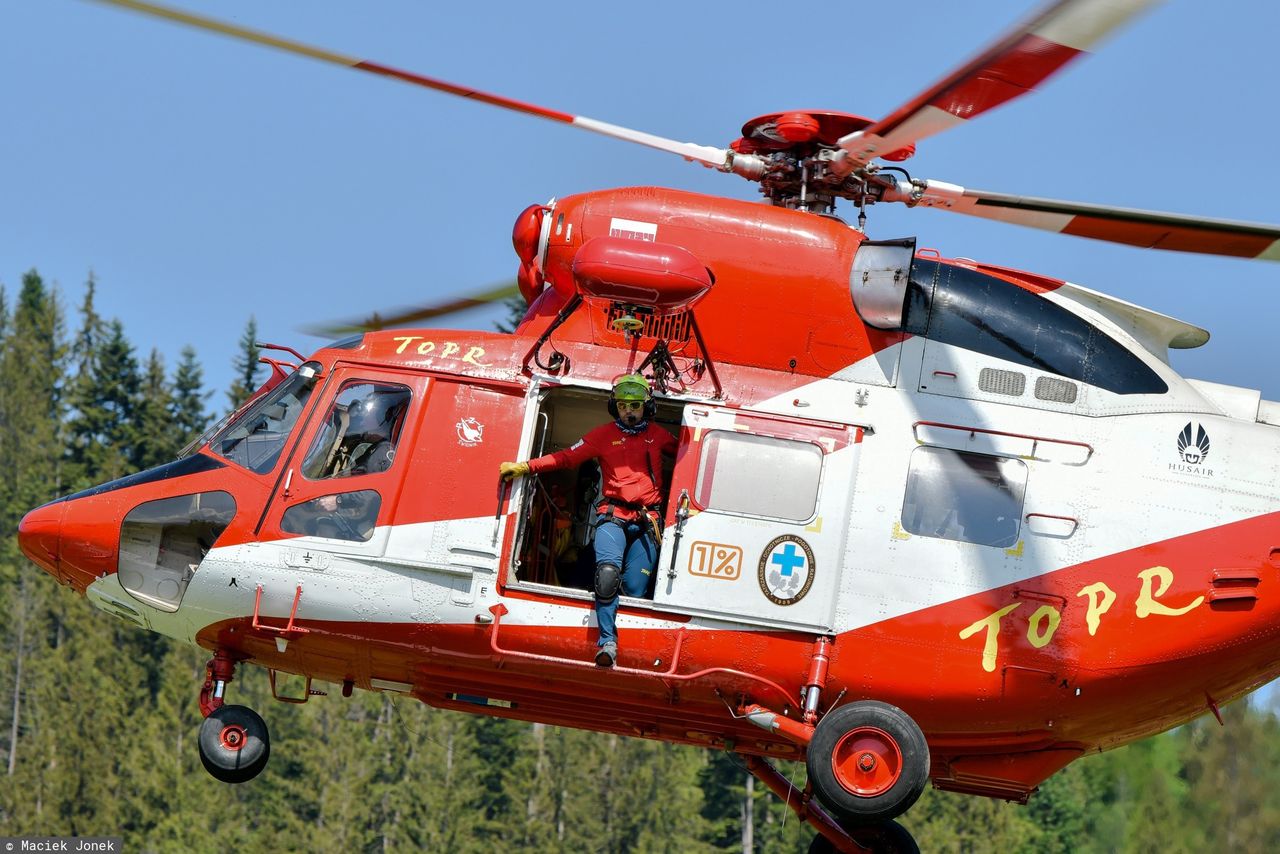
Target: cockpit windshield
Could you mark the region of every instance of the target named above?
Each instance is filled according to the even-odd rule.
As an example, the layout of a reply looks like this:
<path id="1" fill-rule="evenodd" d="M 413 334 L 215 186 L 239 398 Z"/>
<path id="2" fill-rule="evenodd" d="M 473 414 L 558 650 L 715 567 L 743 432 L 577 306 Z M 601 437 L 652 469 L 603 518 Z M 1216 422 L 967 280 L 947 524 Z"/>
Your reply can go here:
<path id="1" fill-rule="evenodd" d="M 260 474 L 271 471 L 279 460 L 287 440 L 296 427 L 319 377 L 319 364 L 308 362 L 264 396 L 210 431 L 210 450 L 217 455 Z M 206 438 L 202 436 L 195 446 L 200 447 Z"/>

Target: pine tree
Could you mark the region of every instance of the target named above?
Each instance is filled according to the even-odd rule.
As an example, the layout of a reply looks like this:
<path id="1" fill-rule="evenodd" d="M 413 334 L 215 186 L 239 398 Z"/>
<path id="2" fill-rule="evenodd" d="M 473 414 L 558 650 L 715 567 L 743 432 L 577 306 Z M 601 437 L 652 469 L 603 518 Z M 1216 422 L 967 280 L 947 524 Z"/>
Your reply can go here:
<path id="1" fill-rule="evenodd" d="M 524 817 L 520 812 L 524 807 L 523 799 L 517 799 L 508 784 L 529 734 L 529 725 L 501 718 L 476 715 L 465 719 L 465 724 L 476 746 L 481 770 L 480 781 L 482 785 L 481 806 L 486 827 L 499 829 L 498 840 L 503 834 L 501 830 L 516 821 L 523 823 Z"/>
<path id="2" fill-rule="evenodd" d="M 105 324 L 96 310 L 95 301 L 97 284 L 95 274 L 90 270 L 86 283 L 85 295 L 79 311 L 82 319 L 81 324 L 71 348 L 72 371 L 79 377 L 86 377 L 91 373 L 93 360 L 104 338 L 106 329 Z"/>
<path id="3" fill-rule="evenodd" d="M 91 478 L 89 470 L 94 464 L 90 459 L 96 440 L 95 429 L 101 418 L 97 415 L 96 361 L 106 330 L 105 324 L 95 308 L 96 279 L 91 270 L 86 283 L 85 295 L 79 310 L 81 322 L 71 346 L 68 402 L 72 410 L 65 452 L 69 484 L 74 488 L 88 486 Z"/>
<path id="4" fill-rule="evenodd" d="M 47 761 L 41 715 L 41 698 L 50 681 L 45 656 L 47 639 L 55 634 L 49 606 L 54 586 L 52 579 L 32 569 L 16 548 L 15 534 L 18 521 L 27 510 L 52 499 L 60 486 L 61 433 L 65 361 L 61 308 L 56 293 L 47 290 L 37 271 L 25 273 L 15 309 L 10 315 L 7 300 L 0 290 L 0 429 L 0 606 L 7 617 L 0 625 L 4 641 L 0 646 L 0 735 L 4 745 L 4 786 L 0 788 L 0 817 L 7 829 L 11 817 L 24 814 L 33 799 L 38 803 L 42 789 L 30 786 L 30 772 Z"/>
<path id="5" fill-rule="evenodd" d="M 228 393 L 228 399 L 232 410 L 236 409 L 251 396 L 258 386 L 257 377 L 260 366 L 259 362 L 260 350 L 257 343 L 257 329 L 255 317 L 251 316 L 240 340 L 240 351 L 232 364 L 236 372 L 236 377 Z"/>
<path id="6" fill-rule="evenodd" d="M 706 763 L 700 772 L 700 783 L 703 794 L 702 815 L 708 826 L 709 839 L 721 849 L 728 850 L 743 838 L 745 818 L 743 806 L 745 794 L 744 780 L 751 777 L 740 757 L 730 751 L 717 751 L 709 754 Z M 750 816 L 754 819 L 754 797 Z"/>
<path id="7" fill-rule="evenodd" d="M 528 311 L 529 307 L 522 295 L 516 294 L 504 300 L 503 304 L 507 310 L 507 316 L 495 322 L 495 327 L 499 332 L 508 333 L 513 332 L 523 320 Z"/>
<path id="8" fill-rule="evenodd" d="M 172 423 L 174 400 L 167 380 L 163 359 L 157 350 L 153 349 L 148 359 L 137 405 L 131 450 L 131 462 L 136 469 L 147 469 L 175 459 L 178 453 L 185 444 Z"/>
<path id="9" fill-rule="evenodd" d="M 1222 708 L 1224 725 L 1207 715 L 1168 736 L 1177 742 L 1181 768 L 1180 778 L 1185 779 L 1187 790 L 1185 801 L 1190 825 L 1201 829 L 1205 841 L 1200 850 L 1251 851 L 1276 850 L 1280 845 L 1280 805 L 1275 797 L 1280 785 L 1280 723 L 1272 711 L 1244 699 Z"/>
<path id="10" fill-rule="evenodd" d="M 1032 796 L 1027 808 L 1028 816 L 1039 830 L 1035 848 L 1045 854 L 1067 854 L 1079 850 L 1081 841 L 1086 838 L 1087 819 L 1092 805 L 1092 793 L 1081 763 L 1077 762 L 1060 771 L 1040 786 L 1039 790 Z"/>
<path id="11" fill-rule="evenodd" d="M 122 324 L 116 319 L 104 326 L 102 338 L 92 350 L 82 350 L 76 355 L 81 361 L 81 374 L 74 388 L 73 404 L 75 409 L 70 422 L 72 441 L 71 457 L 84 486 L 117 478 L 134 470 L 136 461 L 133 449 L 137 433 L 136 420 L 142 385 L 132 345 L 125 338 Z M 94 321 L 94 315 L 86 314 L 78 342 L 91 340 L 84 334 Z"/>
<path id="12" fill-rule="evenodd" d="M 16 530 L 16 523 L 27 510 L 51 498 L 60 486 L 57 462 L 61 455 L 60 440 L 66 348 L 63 339 L 63 321 L 56 295 L 47 290 L 38 273 L 33 269 L 25 274 L 0 361 L 0 452 L 3 512 L 0 516 L 6 536 Z"/>
<path id="13" fill-rule="evenodd" d="M 187 345 L 181 352 L 181 358 L 173 376 L 170 415 L 172 425 L 180 449 L 200 436 L 208 424 L 209 417 L 205 410 L 205 403 L 210 393 L 203 390 L 203 370 L 197 360 L 195 349 Z"/>

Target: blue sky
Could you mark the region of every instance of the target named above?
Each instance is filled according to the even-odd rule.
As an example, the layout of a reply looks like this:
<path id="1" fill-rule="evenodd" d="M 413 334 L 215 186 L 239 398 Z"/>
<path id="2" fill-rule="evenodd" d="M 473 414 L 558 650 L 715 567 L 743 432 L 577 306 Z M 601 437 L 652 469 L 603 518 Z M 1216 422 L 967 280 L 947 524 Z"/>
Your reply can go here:
<path id="1" fill-rule="evenodd" d="M 195 346 L 211 387 L 226 388 L 238 339 L 251 313 L 263 338 L 310 350 L 324 342 L 298 332 L 300 325 L 445 298 L 512 277 L 516 266 L 508 235 L 515 215 L 529 203 L 603 187 L 648 183 L 754 199 L 754 185 L 657 153 L 560 126 L 77 0 L 3 0 L 0 4 L 0 105 L 0 279 L 13 294 L 24 271 L 34 266 L 60 286 L 72 318 L 89 269 L 98 276 L 101 313 L 121 319 L 141 353 L 157 347 L 172 366 L 183 344 Z M 182 0 L 182 7 L 365 58 L 672 138 L 725 146 L 751 116 L 786 108 L 824 108 L 880 117 L 957 64 L 1034 7 L 1025 2 L 784 5 L 775 4 L 456 4 Z M 1280 5 L 1172 0 L 1121 32 L 1031 96 L 925 143 L 906 166 L 915 174 L 982 189 L 1267 222 L 1280 222 L 1280 173 L 1274 163 Z M 869 233 L 878 238 L 918 235 L 921 246 L 1062 277 L 1202 325 L 1214 334 L 1207 347 L 1174 358 L 1188 376 L 1257 388 L 1280 400 L 1275 356 L 1268 350 L 1280 312 L 1280 265 L 1137 250 L 940 213 L 888 207 L 870 210 Z M 453 323 L 489 325 L 484 314 Z"/>

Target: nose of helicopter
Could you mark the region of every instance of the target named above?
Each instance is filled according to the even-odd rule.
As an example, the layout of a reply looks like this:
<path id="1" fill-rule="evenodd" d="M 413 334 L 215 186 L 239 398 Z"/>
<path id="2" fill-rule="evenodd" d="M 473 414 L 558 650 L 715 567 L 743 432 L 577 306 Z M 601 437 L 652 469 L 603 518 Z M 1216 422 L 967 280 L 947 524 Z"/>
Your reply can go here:
<path id="1" fill-rule="evenodd" d="M 21 549 L 37 566 L 64 582 L 82 590 L 99 577 L 115 571 L 120 521 L 119 514 L 99 503 L 71 498 L 42 506 L 27 513 L 19 524 L 18 540 Z"/>
<path id="2" fill-rule="evenodd" d="M 58 567 L 60 559 L 61 529 L 66 506 L 64 502 L 57 502 L 40 507 L 30 511 L 21 520 L 18 531 L 18 539 L 21 550 L 29 559 L 42 569 L 55 577 L 59 577 Z"/>

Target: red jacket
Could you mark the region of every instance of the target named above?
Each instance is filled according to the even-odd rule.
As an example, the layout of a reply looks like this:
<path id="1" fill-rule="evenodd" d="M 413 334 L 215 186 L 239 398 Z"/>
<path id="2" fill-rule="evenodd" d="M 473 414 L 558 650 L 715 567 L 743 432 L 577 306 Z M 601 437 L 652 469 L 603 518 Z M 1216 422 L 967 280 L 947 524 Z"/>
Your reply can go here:
<path id="1" fill-rule="evenodd" d="M 552 470 L 576 467 L 589 460 L 598 459 L 602 469 L 604 498 L 648 507 L 658 505 L 663 499 L 662 454 L 674 455 L 678 444 L 677 439 L 665 430 L 651 423 L 643 433 L 629 436 L 619 428 L 616 422 L 610 422 L 588 432 L 582 439 L 570 447 L 529 461 L 530 471 L 536 474 Z M 613 506 L 613 514 L 622 519 L 632 519 L 638 514 L 632 509 Z M 600 506 L 600 512 L 606 512 L 607 502 Z"/>

